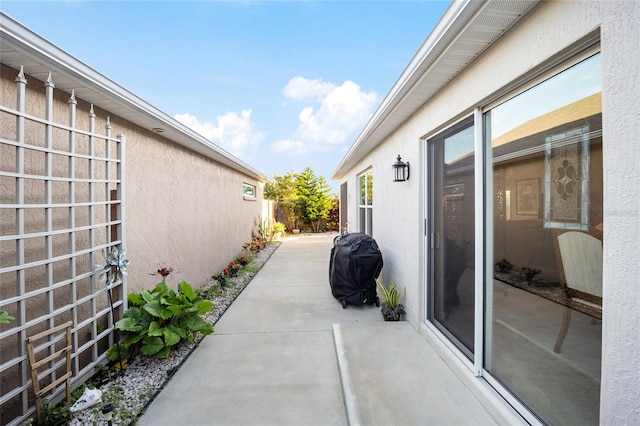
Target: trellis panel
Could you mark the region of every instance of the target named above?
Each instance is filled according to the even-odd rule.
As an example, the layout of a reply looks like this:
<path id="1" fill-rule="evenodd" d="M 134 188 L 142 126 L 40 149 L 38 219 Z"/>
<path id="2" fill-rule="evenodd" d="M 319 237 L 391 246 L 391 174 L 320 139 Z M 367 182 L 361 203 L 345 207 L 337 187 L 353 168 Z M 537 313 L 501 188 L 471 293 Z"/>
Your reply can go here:
<path id="1" fill-rule="evenodd" d="M 109 117 L 103 118 L 104 132 L 95 131 L 97 118 L 92 105 L 82 108 L 73 91 L 66 106 L 54 97 L 55 87 L 50 75 L 44 85 L 44 94 L 34 89 L 27 90 L 27 80 L 21 69 L 16 78 L 16 108 L 0 105 L 1 134 L 0 139 L 0 218 L 0 310 L 6 311 L 16 319 L 0 327 L 0 374 L 2 391 L 0 397 L 0 424 L 19 424 L 35 412 L 35 400 L 32 387 L 27 347 L 29 337 L 72 321 L 72 375 L 75 382 L 81 381 L 93 374 L 95 366 L 106 361 L 105 350 L 113 344 L 113 323 L 105 286 L 99 282 L 95 268 L 96 263 L 104 263 L 104 254 L 115 246 L 124 250 L 124 156 L 126 139 L 123 135 L 113 136 Z M 40 376 L 43 385 L 56 382 L 64 372 L 52 360 Z M 119 316 L 124 306 L 122 295 L 126 295 L 126 282 L 115 284 L 113 305 Z M 56 400 L 63 396 L 65 386 L 55 386 L 48 398 Z M 56 354 L 56 341 L 44 342 L 46 353 Z M 41 105 L 44 98 L 44 113 L 39 116 L 27 97 L 33 97 L 33 105 Z M 62 109 L 66 109 L 67 123 L 56 122 L 54 117 L 64 117 Z"/>

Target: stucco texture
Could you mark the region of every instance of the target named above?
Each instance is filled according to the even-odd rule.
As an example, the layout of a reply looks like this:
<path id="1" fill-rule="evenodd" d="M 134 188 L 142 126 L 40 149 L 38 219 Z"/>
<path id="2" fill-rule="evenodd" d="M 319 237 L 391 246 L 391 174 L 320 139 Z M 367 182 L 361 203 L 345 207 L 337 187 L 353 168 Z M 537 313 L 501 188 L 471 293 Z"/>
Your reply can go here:
<path id="1" fill-rule="evenodd" d="M 127 285 L 130 292 L 139 290 L 157 282 L 160 278 L 149 276 L 162 267 L 172 267 L 174 271 L 168 281 L 185 280 L 198 287 L 242 251 L 242 245 L 250 240 L 261 222 L 262 202 L 261 188 L 258 182 L 211 160 L 182 148 L 152 133 L 130 127 L 120 129 L 127 135 L 126 148 L 126 240 L 127 256 L 131 261 Z M 243 183 L 255 185 L 258 193 L 255 201 L 243 198 Z M 119 122 L 114 121 L 114 128 L 118 128 Z"/>
<path id="2" fill-rule="evenodd" d="M 602 43 L 603 67 L 603 111 L 605 197 L 604 202 L 604 219 L 603 324 L 601 424 L 640 424 L 640 406 L 637 393 L 640 386 L 640 291 L 638 284 L 640 273 L 640 183 L 640 145 L 638 141 L 638 130 L 640 126 L 640 19 L 640 1 L 623 2 L 603 2 Z"/>

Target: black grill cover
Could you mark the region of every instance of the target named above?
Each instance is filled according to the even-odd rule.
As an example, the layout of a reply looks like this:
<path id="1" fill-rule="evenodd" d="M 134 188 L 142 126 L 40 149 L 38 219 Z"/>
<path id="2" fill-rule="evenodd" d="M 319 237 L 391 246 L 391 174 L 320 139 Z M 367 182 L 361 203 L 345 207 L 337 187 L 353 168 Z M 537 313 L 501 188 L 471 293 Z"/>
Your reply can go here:
<path id="1" fill-rule="evenodd" d="M 379 275 L 383 265 L 383 259 L 379 248 L 374 239 L 364 233 L 353 233 L 343 236 L 339 236 L 334 239 L 334 245 L 331 252 L 329 271 L 329 277 L 332 293 L 335 298 L 343 302 L 343 307 L 347 303 L 357 305 L 377 303 L 376 284 L 375 280 Z"/>

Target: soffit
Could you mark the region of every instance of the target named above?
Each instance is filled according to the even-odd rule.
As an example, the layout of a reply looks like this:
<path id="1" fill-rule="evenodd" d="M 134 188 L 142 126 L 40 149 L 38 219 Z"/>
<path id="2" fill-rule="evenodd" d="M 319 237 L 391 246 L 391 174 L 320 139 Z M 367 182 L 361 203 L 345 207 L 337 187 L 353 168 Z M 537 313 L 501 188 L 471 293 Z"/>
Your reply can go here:
<path id="1" fill-rule="evenodd" d="M 161 136 L 214 160 L 250 177 L 260 180 L 267 180 L 266 176 L 243 162 L 220 147 L 156 108 L 43 38 L 30 30 L 0 11 L 0 62 L 19 71 L 21 66 L 28 79 L 34 78 L 43 82 L 47 80 L 49 73 L 56 88 L 68 93 L 75 91 L 76 97 L 150 131 L 157 128 L 163 129 Z"/>
<path id="2" fill-rule="evenodd" d="M 454 1 L 450 6 L 375 112 L 334 172 L 332 179 L 339 179 L 343 176 L 370 151 L 380 144 L 392 133 L 449 83 L 484 51 L 494 43 L 512 26 L 536 5 L 540 0 L 509 1 L 505 0 L 490 0 L 485 2 L 475 1 Z"/>

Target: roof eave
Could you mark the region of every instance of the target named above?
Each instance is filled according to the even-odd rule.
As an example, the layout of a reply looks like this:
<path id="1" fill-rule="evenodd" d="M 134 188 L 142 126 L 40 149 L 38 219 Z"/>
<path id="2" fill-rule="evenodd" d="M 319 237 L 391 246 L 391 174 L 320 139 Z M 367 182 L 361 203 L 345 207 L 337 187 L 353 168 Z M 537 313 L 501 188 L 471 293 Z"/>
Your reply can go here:
<path id="1" fill-rule="evenodd" d="M 47 76 L 42 74 L 42 68 L 48 68 L 46 73 L 51 72 L 56 88 L 70 93 L 76 86 L 76 96 L 100 108 L 115 114 L 147 130 L 158 128 L 163 129 L 162 136 L 180 145 L 197 152 L 247 176 L 262 181 L 269 180 L 265 175 L 237 158 L 209 140 L 137 96 L 50 42 L 4 13 L 0 11 L 0 36 L 1 62 L 16 69 L 23 65 L 25 74 L 44 82 Z M 28 63 L 12 63 L 12 53 L 16 53 L 22 61 Z"/>
<path id="2" fill-rule="evenodd" d="M 466 67 L 482 52 L 492 44 L 540 0 L 527 0 L 519 2 L 501 2 L 494 0 L 481 1 L 473 0 L 458 1 L 454 0 L 434 28 L 363 129 L 332 174 L 332 179 L 341 180 L 366 154 L 379 145 L 394 131 L 428 102 L 430 98 L 440 91 L 461 71 Z M 488 29 L 485 22 L 483 28 L 492 38 L 485 43 L 479 43 L 471 48 L 459 42 L 462 33 L 482 18 L 483 13 L 489 14 L 502 7 L 508 9 L 500 24 Z M 430 79 L 445 54 L 454 53 L 458 51 L 463 52 L 468 61 L 457 64 L 447 64 L 445 73 L 439 69 L 439 79 Z"/>

